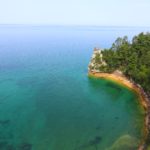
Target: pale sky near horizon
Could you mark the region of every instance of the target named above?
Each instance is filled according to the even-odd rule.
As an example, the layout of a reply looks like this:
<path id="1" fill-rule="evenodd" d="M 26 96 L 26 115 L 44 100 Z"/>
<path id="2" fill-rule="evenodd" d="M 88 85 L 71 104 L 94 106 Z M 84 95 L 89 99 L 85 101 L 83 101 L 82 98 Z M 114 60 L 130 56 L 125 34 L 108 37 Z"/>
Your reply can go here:
<path id="1" fill-rule="evenodd" d="M 150 0 L 73 0 L 17 0 L 0 0 L 0 24 L 34 24 L 57 25 L 81 25 L 110 26 L 150 26 Z"/>

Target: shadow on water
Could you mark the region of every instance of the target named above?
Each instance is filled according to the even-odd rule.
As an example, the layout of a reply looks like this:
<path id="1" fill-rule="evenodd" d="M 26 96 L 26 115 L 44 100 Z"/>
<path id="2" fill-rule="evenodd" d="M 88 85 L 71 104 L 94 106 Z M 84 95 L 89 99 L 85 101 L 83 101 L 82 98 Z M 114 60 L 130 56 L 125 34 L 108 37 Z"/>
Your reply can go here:
<path id="1" fill-rule="evenodd" d="M 113 99 L 117 99 L 123 94 L 121 94 L 123 91 L 121 87 L 113 82 L 108 80 L 95 78 L 88 78 L 88 82 L 90 86 L 88 87 L 93 87 L 91 88 L 95 91 L 102 91 L 107 92 Z"/>
<path id="2" fill-rule="evenodd" d="M 115 91 L 120 93 L 122 90 L 119 86 L 114 83 L 113 83 L 109 81 L 106 83 L 106 84 L 107 87 L 117 90 Z"/>
<path id="3" fill-rule="evenodd" d="M 100 84 L 99 83 L 100 83 L 101 79 L 99 79 L 88 77 L 88 81 L 89 87 L 91 87 L 96 90 L 98 88 L 100 88 Z M 102 83 L 101 83 L 102 86 L 104 84 Z"/>

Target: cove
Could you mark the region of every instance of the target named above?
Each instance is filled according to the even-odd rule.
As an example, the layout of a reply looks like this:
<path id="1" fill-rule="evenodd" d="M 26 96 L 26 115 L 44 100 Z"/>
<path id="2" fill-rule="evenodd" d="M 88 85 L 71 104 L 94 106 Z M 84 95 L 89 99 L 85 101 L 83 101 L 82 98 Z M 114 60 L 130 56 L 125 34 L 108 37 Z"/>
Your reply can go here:
<path id="1" fill-rule="evenodd" d="M 30 27 L 22 27 L 18 28 L 10 27 L 1 27 L 0 43 L 1 47 L 0 64 L 0 149 L 5 150 L 81 150 L 125 150 L 129 149 L 136 150 L 143 136 L 144 112 L 139 103 L 137 95 L 133 92 L 124 87 L 107 80 L 91 78 L 87 78 L 87 67 L 92 53 L 92 49 L 96 43 L 106 43 L 106 47 L 109 43 L 106 39 L 110 40 L 110 33 L 113 37 L 117 30 L 120 34 L 131 33 L 131 29 L 127 32 L 129 30 L 121 30 L 109 28 L 104 30 L 103 28 L 97 29 L 74 28 Z"/>

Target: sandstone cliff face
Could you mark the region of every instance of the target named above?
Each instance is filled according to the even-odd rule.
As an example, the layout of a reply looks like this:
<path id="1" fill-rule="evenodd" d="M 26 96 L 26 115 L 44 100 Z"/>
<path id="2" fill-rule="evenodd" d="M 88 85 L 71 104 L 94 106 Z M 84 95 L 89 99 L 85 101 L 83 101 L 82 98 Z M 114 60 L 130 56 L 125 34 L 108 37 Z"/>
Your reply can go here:
<path id="1" fill-rule="evenodd" d="M 98 48 L 94 48 L 93 54 L 91 58 L 91 60 L 89 64 L 88 69 L 89 71 L 100 72 L 101 72 L 100 69 L 101 66 L 106 66 L 106 63 L 103 59 L 102 50 Z"/>

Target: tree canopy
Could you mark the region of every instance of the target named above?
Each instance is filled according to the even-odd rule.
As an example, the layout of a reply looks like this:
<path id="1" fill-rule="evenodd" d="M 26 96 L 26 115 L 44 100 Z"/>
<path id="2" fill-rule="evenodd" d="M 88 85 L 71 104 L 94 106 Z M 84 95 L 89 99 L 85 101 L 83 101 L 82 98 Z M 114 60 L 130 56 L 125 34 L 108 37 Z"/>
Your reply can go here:
<path id="1" fill-rule="evenodd" d="M 127 36 L 125 36 L 122 38 L 117 38 L 115 42 L 112 44 L 111 48 L 103 50 L 102 52 L 103 56 L 103 60 L 108 64 L 105 66 L 101 66 L 99 69 L 104 72 L 112 72 L 118 69 L 123 72 L 126 76 L 133 80 L 137 83 L 141 85 L 146 91 L 150 92 L 150 33 L 140 33 L 140 34 L 134 37 L 133 37 L 132 41 L 129 41 Z"/>

